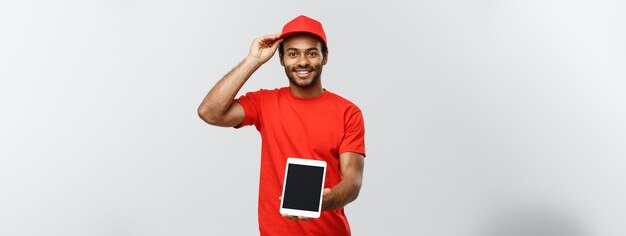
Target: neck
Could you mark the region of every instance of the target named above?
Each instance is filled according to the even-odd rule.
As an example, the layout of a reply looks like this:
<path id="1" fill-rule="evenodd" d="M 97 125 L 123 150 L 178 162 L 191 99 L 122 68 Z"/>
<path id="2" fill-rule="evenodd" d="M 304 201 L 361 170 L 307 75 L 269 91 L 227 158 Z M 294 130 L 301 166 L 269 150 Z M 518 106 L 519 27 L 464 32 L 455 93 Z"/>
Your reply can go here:
<path id="1" fill-rule="evenodd" d="M 320 81 L 318 78 L 317 82 L 307 87 L 300 87 L 295 85 L 291 83 L 290 84 L 289 88 L 292 95 L 299 98 L 313 98 L 322 95 L 324 92 Z"/>

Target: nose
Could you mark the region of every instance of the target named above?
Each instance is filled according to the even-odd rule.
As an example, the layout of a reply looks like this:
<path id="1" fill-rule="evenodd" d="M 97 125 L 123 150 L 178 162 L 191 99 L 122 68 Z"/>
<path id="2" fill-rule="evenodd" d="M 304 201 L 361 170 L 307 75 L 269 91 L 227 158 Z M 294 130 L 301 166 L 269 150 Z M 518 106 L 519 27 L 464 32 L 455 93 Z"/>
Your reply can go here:
<path id="1" fill-rule="evenodd" d="M 305 56 L 307 55 L 300 55 L 302 56 L 298 56 L 296 63 L 297 66 L 302 67 L 308 67 L 309 65 L 309 61 L 307 57 Z"/>

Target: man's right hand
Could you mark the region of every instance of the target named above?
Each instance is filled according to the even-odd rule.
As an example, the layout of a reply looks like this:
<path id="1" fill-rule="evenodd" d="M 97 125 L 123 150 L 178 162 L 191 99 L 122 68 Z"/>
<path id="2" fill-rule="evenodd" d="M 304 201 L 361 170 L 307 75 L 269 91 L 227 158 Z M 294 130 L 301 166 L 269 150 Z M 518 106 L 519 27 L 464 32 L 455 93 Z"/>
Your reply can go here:
<path id="1" fill-rule="evenodd" d="M 250 51 L 248 56 L 254 59 L 258 60 L 258 62 L 262 64 L 266 62 L 274 55 L 276 51 L 283 39 L 279 39 L 280 34 L 275 34 L 273 35 L 268 35 L 258 38 L 254 40 L 251 46 Z"/>
<path id="2" fill-rule="evenodd" d="M 261 37 L 254 40 L 250 49 L 249 55 L 240 63 L 221 79 L 210 91 L 200 105 L 198 109 L 198 115 L 207 123 L 218 126 L 231 127 L 236 126 L 244 121 L 245 115 L 243 108 L 239 103 L 234 101 L 235 96 L 243 85 L 258 68 L 272 57 L 283 39 L 279 39 L 280 34 L 274 34 Z"/>

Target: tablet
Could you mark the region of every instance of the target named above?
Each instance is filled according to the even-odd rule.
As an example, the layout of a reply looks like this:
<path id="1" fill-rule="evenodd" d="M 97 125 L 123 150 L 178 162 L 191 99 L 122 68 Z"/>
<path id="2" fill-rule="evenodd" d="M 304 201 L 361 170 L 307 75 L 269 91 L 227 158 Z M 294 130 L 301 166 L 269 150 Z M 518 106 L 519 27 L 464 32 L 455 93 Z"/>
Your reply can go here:
<path id="1" fill-rule="evenodd" d="M 289 157 L 287 162 L 284 180 L 282 197 L 280 209 L 280 213 L 296 216 L 303 216 L 311 218 L 319 218 L 321 212 L 323 189 L 323 185 L 325 178 L 326 162 L 324 161 L 295 158 Z"/>

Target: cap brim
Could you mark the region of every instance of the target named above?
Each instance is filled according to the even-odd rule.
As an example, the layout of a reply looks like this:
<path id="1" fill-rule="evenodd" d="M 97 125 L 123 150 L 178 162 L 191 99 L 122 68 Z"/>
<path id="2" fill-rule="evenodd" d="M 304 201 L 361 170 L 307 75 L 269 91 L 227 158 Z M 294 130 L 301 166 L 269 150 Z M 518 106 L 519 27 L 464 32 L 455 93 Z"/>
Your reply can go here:
<path id="1" fill-rule="evenodd" d="M 286 32 L 281 34 L 279 38 L 282 39 L 284 39 L 294 34 L 301 33 L 307 33 L 311 34 L 310 32 L 302 31 L 294 31 L 290 32 Z"/>
<path id="2" fill-rule="evenodd" d="M 321 41 L 325 43 L 324 39 L 316 34 L 312 33 L 308 31 L 289 31 L 291 32 L 286 32 L 281 34 L 279 37 L 279 39 L 284 39 L 295 34 L 302 33 L 306 33 L 312 35 L 316 37 Z"/>

